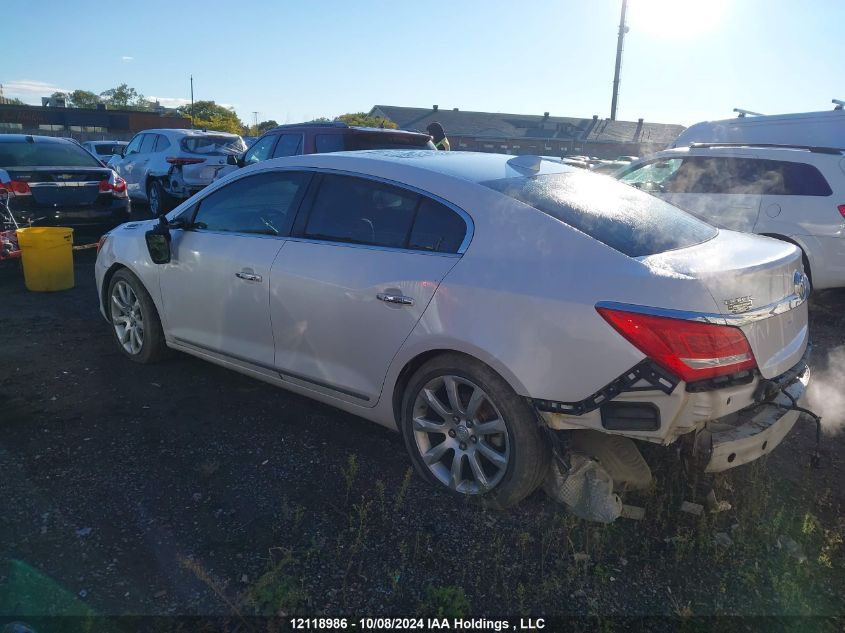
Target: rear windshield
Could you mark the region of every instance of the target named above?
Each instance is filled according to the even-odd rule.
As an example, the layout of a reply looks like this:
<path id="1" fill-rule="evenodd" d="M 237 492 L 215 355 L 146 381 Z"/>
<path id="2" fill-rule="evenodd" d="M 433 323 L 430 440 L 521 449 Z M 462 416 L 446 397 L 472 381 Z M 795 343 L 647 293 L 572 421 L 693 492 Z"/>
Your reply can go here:
<path id="1" fill-rule="evenodd" d="M 339 151 L 390 149 L 436 149 L 428 137 L 423 135 L 376 133 L 355 133 L 353 134 L 317 134 L 315 138 L 316 149 L 318 153 L 325 153 Z"/>
<path id="2" fill-rule="evenodd" d="M 630 257 L 641 257 L 690 246 L 709 240 L 717 235 L 717 229 L 662 200 L 602 176 L 581 172 L 572 172 L 495 180 L 482 184 L 533 207 L 555 218 Z"/>
<path id="3" fill-rule="evenodd" d="M 231 154 L 237 155 L 243 153 L 247 148 L 243 141 L 240 137 L 229 137 L 209 135 L 202 136 L 191 136 L 182 139 L 180 143 L 182 150 L 191 153 L 212 156 L 223 156 Z"/>
<path id="4" fill-rule="evenodd" d="M 19 167 L 54 167 L 102 167 L 101 163 L 81 147 L 73 143 L 60 143 L 49 142 L 45 143 L 20 141 L 22 142 L 0 142 L 0 168 Z"/>
<path id="5" fill-rule="evenodd" d="M 119 153 L 121 146 L 120 144 L 95 144 L 95 150 L 97 154 L 102 155 L 116 154 Z"/>

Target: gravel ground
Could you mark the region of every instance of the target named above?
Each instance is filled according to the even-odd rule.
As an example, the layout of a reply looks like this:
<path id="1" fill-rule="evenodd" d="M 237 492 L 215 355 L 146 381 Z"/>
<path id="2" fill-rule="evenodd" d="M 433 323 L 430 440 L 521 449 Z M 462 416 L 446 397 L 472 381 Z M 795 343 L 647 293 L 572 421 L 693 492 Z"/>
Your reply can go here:
<path id="1" fill-rule="evenodd" d="M 6 273 L 0 285 L 0 615 L 95 614 L 304 614 L 405 615 L 442 612 L 488 617 L 496 614 L 689 615 L 738 614 L 787 615 L 842 615 L 845 584 L 843 559 L 844 435 L 825 436 L 823 468 L 810 469 L 807 458 L 815 442 L 813 425 L 801 422 L 771 457 L 717 478 L 718 494 L 733 505 L 730 511 L 697 517 L 677 511 L 681 500 L 694 498 L 668 456 L 658 470 L 658 489 L 637 501 L 648 509 L 644 521 L 620 520 L 609 526 L 586 524 L 568 515 L 539 491 L 507 515 L 461 503 L 428 487 L 412 474 L 399 436 L 366 421 L 181 354 L 154 367 L 134 365 L 119 354 L 96 307 L 92 251 L 76 255 L 76 288 L 60 293 L 27 293 L 18 275 Z M 816 369 L 826 370 L 827 352 L 845 344 L 845 291 L 816 293 L 811 310 Z"/>

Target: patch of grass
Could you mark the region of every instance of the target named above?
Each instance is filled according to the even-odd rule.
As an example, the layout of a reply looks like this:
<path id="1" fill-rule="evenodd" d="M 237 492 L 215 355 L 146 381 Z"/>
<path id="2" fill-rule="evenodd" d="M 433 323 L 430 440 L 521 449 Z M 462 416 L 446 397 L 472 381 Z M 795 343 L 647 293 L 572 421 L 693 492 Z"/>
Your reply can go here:
<path id="1" fill-rule="evenodd" d="M 303 586 L 302 581 L 289 573 L 288 569 L 293 562 L 292 552 L 287 551 L 281 561 L 277 562 L 254 583 L 244 594 L 241 599 L 242 609 L 249 610 L 250 615 L 269 616 L 282 616 L 307 615 L 310 602 L 309 597 Z"/>
<path id="2" fill-rule="evenodd" d="M 467 617 L 470 611 L 470 604 L 462 587 L 453 586 L 429 586 L 422 600 L 418 603 L 416 612 L 420 617 L 443 618 L 462 618 Z"/>

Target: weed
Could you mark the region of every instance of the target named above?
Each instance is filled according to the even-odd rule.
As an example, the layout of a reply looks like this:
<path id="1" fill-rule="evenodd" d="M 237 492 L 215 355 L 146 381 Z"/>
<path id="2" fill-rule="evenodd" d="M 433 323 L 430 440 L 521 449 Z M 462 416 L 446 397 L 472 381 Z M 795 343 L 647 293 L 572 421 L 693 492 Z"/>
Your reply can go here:
<path id="1" fill-rule="evenodd" d="M 394 502 L 394 511 L 399 511 L 404 504 L 405 498 L 410 485 L 413 473 L 413 469 L 409 467 L 406 472 Z"/>
<path id="2" fill-rule="evenodd" d="M 424 598 L 418 603 L 417 614 L 422 617 L 441 618 L 463 618 L 467 616 L 470 610 L 470 605 L 463 588 L 454 586 L 428 586 Z"/>
<path id="3" fill-rule="evenodd" d="M 301 582 L 285 571 L 293 562 L 292 553 L 288 550 L 281 561 L 277 563 L 257 580 L 244 595 L 242 599 L 242 605 L 251 609 L 252 615 L 271 616 L 288 616 L 305 614 L 309 603 L 309 597 Z"/>
<path id="4" fill-rule="evenodd" d="M 346 483 L 346 501 L 348 502 L 350 493 L 358 474 L 359 470 L 357 455 L 353 453 L 348 456 L 346 466 L 340 468 Z"/>

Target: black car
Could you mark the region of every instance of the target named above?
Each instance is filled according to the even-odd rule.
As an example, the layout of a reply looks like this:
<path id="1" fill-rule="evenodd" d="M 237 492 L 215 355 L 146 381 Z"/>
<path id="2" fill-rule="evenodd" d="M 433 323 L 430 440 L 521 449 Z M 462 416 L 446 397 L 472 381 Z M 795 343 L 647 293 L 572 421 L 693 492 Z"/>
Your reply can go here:
<path id="1" fill-rule="evenodd" d="M 9 208 L 20 226 L 60 226 L 74 228 L 74 242 L 95 239 L 108 230 L 129 219 L 130 207 L 125 181 L 112 170 L 103 166 L 98 160 L 76 143 L 60 138 L 14 134 L 0 134 L 0 187 L 9 192 Z"/>
<path id="2" fill-rule="evenodd" d="M 230 158 L 230 166 L 219 171 L 216 178 L 220 178 L 233 170 L 232 165 L 241 167 L 271 158 L 296 155 L 345 151 L 383 149 L 436 150 L 429 135 L 421 132 L 386 128 L 375 128 L 356 126 L 350 126 L 343 122 L 316 122 L 282 125 L 270 130 L 253 142 L 242 156 Z"/>

